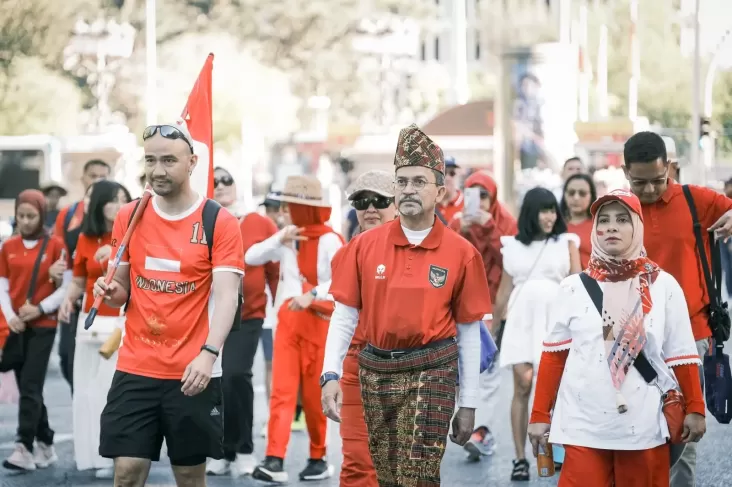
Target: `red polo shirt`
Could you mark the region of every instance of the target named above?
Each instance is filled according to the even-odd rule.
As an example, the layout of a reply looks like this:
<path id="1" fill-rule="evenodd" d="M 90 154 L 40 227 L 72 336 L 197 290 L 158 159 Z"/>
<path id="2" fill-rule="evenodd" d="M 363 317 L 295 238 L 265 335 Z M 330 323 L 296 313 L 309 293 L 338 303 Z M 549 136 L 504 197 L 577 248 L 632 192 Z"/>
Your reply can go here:
<path id="1" fill-rule="evenodd" d="M 480 320 L 491 308 L 489 293 L 483 262 L 477 250 L 457 233 L 448 230 L 437 218 L 431 231 L 420 245 L 410 245 L 398 219 L 360 234 L 346 246 L 337 263 L 338 272 L 334 274 L 330 291 L 336 301 L 360 309 L 359 325 L 369 343 L 383 349 L 416 348 L 435 341 L 457 336 L 456 323 L 468 323 Z"/>
<path id="2" fill-rule="evenodd" d="M 441 202 L 438 206 L 439 211 L 448 223 L 452 221 L 456 214 L 464 210 L 464 197 L 463 193 L 458 189 L 456 195 L 451 201 L 443 204 Z"/>
<path id="3" fill-rule="evenodd" d="M 684 292 L 690 316 L 694 338 L 698 340 L 710 337 L 711 331 L 708 325 L 708 308 L 709 300 L 704 277 L 697 251 L 692 219 L 681 185 L 669 179 L 669 186 L 662 196 L 655 203 L 642 205 L 644 221 L 644 244 L 649 257 L 678 281 Z M 732 200 L 711 189 L 693 185 L 689 185 L 701 225 L 708 263 L 711 256 L 707 231 L 719 218 L 732 208 Z"/>

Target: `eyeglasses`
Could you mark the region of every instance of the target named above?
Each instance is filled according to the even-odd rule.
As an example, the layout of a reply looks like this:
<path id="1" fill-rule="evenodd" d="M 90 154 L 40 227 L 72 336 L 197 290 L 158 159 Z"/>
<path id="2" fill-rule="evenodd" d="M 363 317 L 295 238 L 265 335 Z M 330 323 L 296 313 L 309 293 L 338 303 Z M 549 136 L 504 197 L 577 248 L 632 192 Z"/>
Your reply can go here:
<path id="1" fill-rule="evenodd" d="M 570 198 L 576 195 L 583 198 L 589 195 L 588 191 L 584 190 L 567 190 L 567 194 Z"/>
<path id="2" fill-rule="evenodd" d="M 437 183 L 429 182 L 424 179 L 420 178 L 414 179 L 400 178 L 396 178 L 395 184 L 398 189 L 403 190 L 411 183 L 412 187 L 417 191 L 421 191 L 423 189 L 429 184 L 437 185 Z"/>
<path id="3" fill-rule="evenodd" d="M 143 141 L 147 140 L 152 137 L 158 132 L 163 137 L 170 140 L 176 140 L 181 139 L 188 145 L 192 154 L 194 153 L 193 146 L 186 135 L 176 127 L 168 125 L 153 125 L 146 127 L 143 133 Z"/>
<path id="4" fill-rule="evenodd" d="M 218 188 L 219 184 L 221 184 L 226 187 L 229 187 L 233 185 L 234 181 L 232 177 L 230 176 L 223 176 L 220 178 L 214 178 L 214 188 Z"/>
<path id="5" fill-rule="evenodd" d="M 356 210 L 361 211 L 367 210 L 372 204 L 376 210 L 381 210 L 386 209 L 393 203 L 394 199 L 382 196 L 371 196 L 355 199 L 352 201 L 352 205 Z"/>

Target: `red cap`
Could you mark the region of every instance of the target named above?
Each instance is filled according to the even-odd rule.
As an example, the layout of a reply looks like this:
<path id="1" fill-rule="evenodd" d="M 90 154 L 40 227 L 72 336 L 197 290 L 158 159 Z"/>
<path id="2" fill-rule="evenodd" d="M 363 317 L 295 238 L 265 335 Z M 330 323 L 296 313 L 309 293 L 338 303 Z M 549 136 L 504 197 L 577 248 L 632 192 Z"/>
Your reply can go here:
<path id="1" fill-rule="evenodd" d="M 596 200 L 591 206 L 591 213 L 594 218 L 601 206 L 609 202 L 618 201 L 622 203 L 639 216 L 642 222 L 643 221 L 643 217 L 640 200 L 630 191 L 622 189 L 616 189 Z"/>

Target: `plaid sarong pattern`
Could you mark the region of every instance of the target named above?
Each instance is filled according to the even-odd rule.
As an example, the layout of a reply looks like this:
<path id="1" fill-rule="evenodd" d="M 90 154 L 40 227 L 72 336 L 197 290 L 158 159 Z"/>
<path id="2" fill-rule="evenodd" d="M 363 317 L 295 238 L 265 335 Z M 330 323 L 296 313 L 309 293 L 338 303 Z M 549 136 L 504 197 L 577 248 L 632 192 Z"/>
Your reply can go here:
<path id="1" fill-rule="evenodd" d="M 386 359 L 375 356 L 366 349 L 359 353 L 359 373 L 365 418 L 369 436 L 369 448 L 381 487 L 431 487 L 440 485 L 440 464 L 445 450 L 447 437 L 455 405 L 458 352 L 458 345 L 454 341 L 443 346 L 415 351 L 401 358 Z"/>
<path id="2" fill-rule="evenodd" d="M 420 166 L 429 168 L 440 172 L 445 173 L 445 166 L 444 157 L 442 149 L 414 124 L 400 131 L 395 154 L 394 164 L 396 169 L 406 166 Z"/>

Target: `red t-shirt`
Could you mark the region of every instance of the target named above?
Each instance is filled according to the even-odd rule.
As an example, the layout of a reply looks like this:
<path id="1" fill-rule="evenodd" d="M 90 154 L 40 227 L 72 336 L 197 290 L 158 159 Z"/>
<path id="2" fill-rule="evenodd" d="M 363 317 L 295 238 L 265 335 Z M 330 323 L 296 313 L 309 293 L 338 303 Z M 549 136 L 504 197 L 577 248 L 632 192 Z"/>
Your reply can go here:
<path id="1" fill-rule="evenodd" d="M 567 223 L 567 232 L 570 233 L 577 234 L 580 239 L 579 251 L 582 269 L 586 269 L 591 256 L 592 248 L 591 236 L 593 225 L 593 219 L 588 219 L 578 224 Z"/>
<path id="2" fill-rule="evenodd" d="M 338 272 L 334 274 L 330 291 L 336 301 L 360 310 L 359 327 L 363 327 L 368 342 L 381 349 L 415 348 L 435 341 L 457 336 L 456 323 L 468 323 L 481 320 L 483 316 L 491 311 L 490 296 L 482 260 L 477 250 L 456 232 L 446 231 L 446 226 L 436 219 L 432 230 L 420 245 L 410 245 L 398 219 L 358 235 L 346 246 L 336 262 Z"/>
<path id="3" fill-rule="evenodd" d="M 265 292 L 265 285 L 270 287 L 271 296 L 275 297 L 279 278 L 279 262 L 269 262 L 262 266 L 252 266 L 246 265 L 243 283 L 243 303 L 241 315 L 242 319 L 261 319 L 266 316 L 267 296 Z M 243 245 L 244 255 L 250 247 L 267 239 L 277 232 L 277 227 L 270 219 L 254 212 L 247 215 L 241 220 L 240 229 Z"/>
<path id="4" fill-rule="evenodd" d="M 695 340 L 711 337 L 711 331 L 708 325 L 708 309 L 709 300 L 704 276 L 698 255 L 691 214 L 680 184 L 670 180 L 668 189 L 655 203 L 642 205 L 644 224 L 644 244 L 648 257 L 676 279 L 684 291 Z M 711 255 L 708 239 L 707 229 L 717 221 L 721 216 L 732 208 L 732 200 L 711 189 L 693 185 L 689 185 L 701 226 L 708 264 Z"/>
<path id="5" fill-rule="evenodd" d="M 151 199 L 135 229 L 121 260 L 130 268 L 130 303 L 126 314 L 125 337 L 118 357 L 117 370 L 132 374 L 161 379 L 180 379 L 189 363 L 198 355 L 207 338 L 215 304 L 212 292 L 212 273 L 221 270 L 244 273 L 244 257 L 241 236 L 237 219 L 223 208 L 219 213 L 216 222 L 211 261 L 202 226 L 202 211 L 205 201 L 202 197 L 200 203 L 181 215 L 162 216 Z M 116 217 L 112 234 L 113 255 L 123 239 L 137 201 L 123 207 Z"/>
<path id="6" fill-rule="evenodd" d="M 9 279 L 9 292 L 13 308 L 16 313 L 26 301 L 33 269 L 42 244 L 41 240 L 31 249 L 26 248 L 21 236 L 13 236 L 4 242 L 0 251 L 0 276 Z M 36 305 L 55 292 L 57 288 L 50 278 L 49 271 L 51 265 L 59 259 L 66 247 L 59 237 L 51 236 L 49 240 L 40 265 L 35 288 L 31 304 Z M 32 327 L 40 327 L 53 328 L 57 325 L 56 313 L 47 314 L 28 324 Z M 4 316 L 0 312 L 0 328 L 8 326 Z"/>
<path id="7" fill-rule="evenodd" d="M 105 245 L 111 245 L 112 234 L 108 233 L 100 237 L 91 237 L 81 234 L 79 237 L 74 257 L 73 276 L 85 278 L 85 290 L 86 298 L 84 308 L 85 313 L 89 312 L 94 301 L 93 296 L 93 286 L 97 279 L 105 275 L 107 270 L 108 260 L 98 262 L 93 258 L 97 250 Z M 103 316 L 120 316 L 120 310 L 109 306 L 103 301 L 98 311 L 98 315 Z"/>

